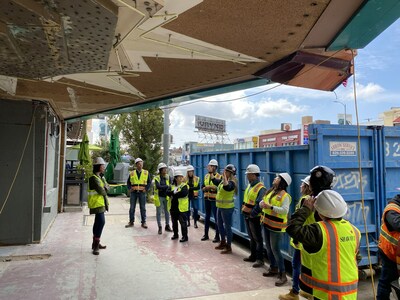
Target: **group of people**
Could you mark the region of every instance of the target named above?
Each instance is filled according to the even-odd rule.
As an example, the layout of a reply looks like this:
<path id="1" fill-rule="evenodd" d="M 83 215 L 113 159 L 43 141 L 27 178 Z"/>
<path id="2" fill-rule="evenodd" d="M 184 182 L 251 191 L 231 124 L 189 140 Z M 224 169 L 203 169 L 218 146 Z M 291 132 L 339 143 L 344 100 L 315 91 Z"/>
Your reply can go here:
<path id="1" fill-rule="evenodd" d="M 250 241 L 250 256 L 243 259 L 255 268 L 264 267 L 264 242 L 270 266 L 263 276 L 276 278 L 275 286 L 281 286 L 287 282 L 284 261 L 281 251 L 285 231 L 291 238 L 291 244 L 294 248 L 292 264 L 293 268 L 293 283 L 289 293 L 278 297 L 282 300 L 298 299 L 300 294 L 309 299 L 357 299 L 359 248 L 361 236 L 359 230 L 343 217 L 347 214 L 347 205 L 342 196 L 331 188 L 336 174 L 327 166 L 316 166 L 310 171 L 310 175 L 301 180 L 301 196 L 295 207 L 295 211 L 289 218 L 289 210 L 292 199 L 287 190 L 292 182 L 291 176 L 287 173 L 279 173 L 274 179 L 271 186 L 268 190 L 260 179 L 261 170 L 256 164 L 250 164 L 245 171 L 248 182 L 241 207 Z M 168 174 L 168 166 L 162 162 L 158 166 L 158 173 L 154 180 L 154 202 L 156 209 L 158 233 L 162 234 L 161 214 L 164 210 L 165 222 L 165 231 L 173 233 L 171 240 L 179 239 L 178 221 L 181 228 L 181 242 L 188 242 L 188 224 L 190 227 L 190 204 L 193 209 L 194 227 L 197 229 L 199 189 L 203 191 L 205 213 L 203 242 L 209 239 L 210 218 L 212 214 L 216 220 L 214 243 L 219 243 L 215 248 L 223 254 L 232 253 L 232 218 L 235 205 L 235 196 L 238 192 L 238 181 L 236 177 L 236 167 L 231 164 L 225 165 L 222 174 L 218 174 L 218 162 L 212 158 L 207 167 L 207 172 L 202 183 L 199 177 L 195 176 L 193 166 L 189 165 L 185 172 L 180 169 L 175 170 L 172 181 Z M 382 272 L 378 288 L 378 299 L 389 299 L 391 282 L 399 278 L 400 266 L 400 250 L 398 246 L 400 234 L 400 194 L 391 201 L 383 213 L 379 248 L 382 265 Z M 98 255 L 100 249 L 106 248 L 99 242 L 104 225 L 104 212 L 108 210 L 107 185 L 102 175 L 104 171 L 104 160 L 97 158 L 94 164 L 94 174 L 89 181 L 89 203 L 90 213 L 95 215 L 92 246 L 93 254 Z M 135 162 L 137 168 L 130 173 L 127 184 L 131 192 L 128 228 L 134 226 L 136 201 L 139 199 L 141 215 L 141 226 L 146 229 L 146 192 L 150 190 L 151 180 L 149 172 L 143 169 L 143 161 L 138 157 Z M 169 225 L 169 215 L 172 221 L 172 230 Z"/>

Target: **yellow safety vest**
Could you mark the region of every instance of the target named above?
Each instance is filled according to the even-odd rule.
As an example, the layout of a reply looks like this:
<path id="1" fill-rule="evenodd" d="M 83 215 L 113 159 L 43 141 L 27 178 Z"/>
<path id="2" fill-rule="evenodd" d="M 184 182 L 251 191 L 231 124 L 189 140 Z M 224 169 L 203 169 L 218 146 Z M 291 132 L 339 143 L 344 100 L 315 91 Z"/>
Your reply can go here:
<path id="1" fill-rule="evenodd" d="M 186 196 L 182 198 L 178 198 L 178 207 L 180 212 L 187 212 L 189 209 L 189 200 L 188 196 Z M 187 186 L 188 190 L 189 188 L 189 187 L 186 182 L 182 182 L 178 188 L 178 192 L 180 192 L 184 186 Z M 176 186 L 175 185 L 171 185 L 171 189 L 172 191 L 174 190 Z"/>
<path id="2" fill-rule="evenodd" d="M 234 206 L 234 196 L 235 190 L 230 191 L 226 191 L 223 187 L 223 182 L 221 181 L 217 188 L 216 203 L 216 207 L 219 208 L 226 208 L 224 209 L 233 208 Z"/>
<path id="3" fill-rule="evenodd" d="M 312 224 L 316 222 L 314 212 L 312 212 L 308 218 L 306 220 L 303 225 L 305 225 Z M 305 195 L 300 198 L 295 207 L 295 211 L 296 211 L 301 208 L 301 204 L 304 198 L 304 200 L 309 196 Z M 302 247 L 301 243 L 295 244 L 293 242 L 293 238 L 291 238 L 290 241 L 290 245 L 294 247 L 296 249 L 301 250 L 302 248 Z"/>
<path id="4" fill-rule="evenodd" d="M 249 216 L 256 203 L 256 200 L 260 189 L 264 187 L 264 184 L 261 182 L 259 182 L 253 186 L 252 187 L 249 183 L 245 191 L 244 196 L 244 201 L 243 201 L 241 210 L 244 215 Z M 259 217 L 261 214 L 260 212 Z"/>
<path id="5" fill-rule="evenodd" d="M 137 170 L 133 170 L 130 174 L 130 180 L 132 187 L 134 191 L 140 191 L 144 192 L 146 187 L 149 174 L 147 170 L 142 169 L 140 179 L 138 177 Z"/>
<path id="6" fill-rule="evenodd" d="M 217 192 L 217 190 L 215 191 L 208 191 L 204 192 L 204 198 L 207 200 L 215 201 Z M 204 185 L 205 187 L 210 186 L 216 186 L 212 181 L 209 173 L 208 172 L 205 176 L 204 181 Z M 218 173 L 217 173 L 213 176 L 217 179 L 220 179 L 221 177 L 222 176 Z"/>
<path id="7" fill-rule="evenodd" d="M 358 270 L 356 256 L 358 251 L 361 234 L 358 229 L 349 222 L 343 219 L 341 220 L 333 220 L 317 222 L 321 229 L 323 237 L 323 241 L 321 249 L 316 253 L 309 253 L 304 249 L 301 250 L 301 256 L 302 270 L 300 280 L 300 287 L 307 292 L 312 288 L 312 295 L 320 299 L 330 299 L 357 300 L 358 276 Z"/>
<path id="8" fill-rule="evenodd" d="M 261 219 L 261 223 L 266 227 L 271 230 L 277 232 L 286 232 L 288 214 L 279 214 L 273 210 L 264 208 L 262 211 Z M 283 190 L 276 195 L 271 198 L 272 192 L 267 195 L 265 195 L 263 201 L 273 206 L 281 207 L 283 201 L 285 197 L 289 197 L 289 204 L 291 201 L 291 196 Z"/>
<path id="9" fill-rule="evenodd" d="M 154 203 L 156 207 L 159 207 L 161 204 L 159 198 L 159 190 L 157 188 L 156 182 L 154 185 Z M 155 182 L 156 180 L 159 184 L 161 180 L 160 175 L 157 175 L 154 179 Z M 169 177 L 167 176 L 165 177 L 166 181 L 166 185 L 170 186 Z M 166 199 L 169 207 L 170 196 L 166 196 Z"/>
<path id="10" fill-rule="evenodd" d="M 193 188 L 197 188 L 198 187 L 200 182 L 199 177 L 195 176 L 193 176 Z M 198 190 L 193 190 L 193 194 L 194 198 L 198 199 L 199 190 L 197 189 Z M 189 181 L 189 177 L 187 177 L 186 180 L 187 184 Z"/>
<path id="11" fill-rule="evenodd" d="M 385 221 L 386 213 L 390 211 L 394 211 L 400 214 L 400 207 L 394 203 L 389 203 L 385 208 L 382 216 L 381 227 L 378 246 L 390 260 L 396 262 L 396 250 L 398 242 L 400 238 L 400 232 L 394 231 L 389 231 Z"/>
<path id="12" fill-rule="evenodd" d="M 105 206 L 105 200 L 103 195 L 98 194 L 96 190 L 92 190 L 88 189 L 88 207 L 91 209 Z M 99 181 L 101 187 L 104 188 L 105 184 L 103 180 L 98 176 L 94 174 L 94 175 L 91 176 L 94 177 Z"/>

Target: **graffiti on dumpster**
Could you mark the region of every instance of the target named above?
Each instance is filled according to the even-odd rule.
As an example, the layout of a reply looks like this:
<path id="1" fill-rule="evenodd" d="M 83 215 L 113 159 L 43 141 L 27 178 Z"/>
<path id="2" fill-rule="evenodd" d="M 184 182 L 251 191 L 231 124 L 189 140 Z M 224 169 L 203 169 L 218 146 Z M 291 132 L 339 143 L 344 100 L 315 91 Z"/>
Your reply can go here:
<path id="1" fill-rule="evenodd" d="M 386 142 L 385 145 L 385 153 L 386 157 L 392 156 L 395 157 L 400 157 L 400 144 L 399 142 L 395 142 L 392 144 L 391 144 L 388 142 Z"/>
<path id="2" fill-rule="evenodd" d="M 362 224 L 363 222 L 363 213 L 362 206 L 361 202 L 354 202 L 353 204 L 349 205 L 348 206 L 348 210 L 346 215 L 345 218 L 347 220 L 354 224 Z M 370 208 L 369 206 L 364 206 L 365 210 L 366 220 L 369 220 L 369 216 Z"/>
<path id="3" fill-rule="evenodd" d="M 353 171 L 349 173 L 342 173 L 336 176 L 336 181 L 334 185 L 334 188 L 339 190 L 342 189 L 346 190 L 353 189 L 359 189 L 360 175 L 358 171 Z M 364 190 L 368 183 L 366 174 L 365 176 L 364 174 L 362 177 L 362 184 L 363 190 Z"/>

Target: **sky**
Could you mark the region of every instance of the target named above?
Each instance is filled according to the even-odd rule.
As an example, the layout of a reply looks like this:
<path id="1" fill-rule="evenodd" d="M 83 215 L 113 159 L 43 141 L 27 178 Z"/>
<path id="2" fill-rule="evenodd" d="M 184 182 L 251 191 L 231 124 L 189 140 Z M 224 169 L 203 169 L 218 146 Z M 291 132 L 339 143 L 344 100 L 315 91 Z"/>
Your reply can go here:
<path id="1" fill-rule="evenodd" d="M 195 115 L 199 115 L 226 120 L 226 126 L 229 139 L 233 144 L 234 139 L 258 135 L 262 130 L 273 129 L 280 129 L 280 123 L 291 123 L 294 130 L 300 128 L 301 116 L 313 116 L 313 120 L 328 120 L 337 125 L 338 115 L 344 113 L 344 104 L 346 105 L 346 113 L 352 115 L 353 124 L 356 124 L 353 86 L 354 75 L 348 79 L 347 87 L 341 86 L 336 89 L 334 93 L 281 85 L 274 89 L 253 96 L 249 96 L 271 88 L 274 85 L 268 85 L 206 98 L 204 100 L 213 102 L 186 102 L 172 111 L 170 117 L 170 132 L 173 136 L 173 142 L 172 147 L 179 147 L 188 141 L 201 141 L 195 130 Z M 400 107 L 400 60 L 398 56 L 400 52 L 400 20 L 399 19 L 363 49 L 359 49 L 355 61 L 355 68 L 356 88 L 359 120 L 360 124 L 373 120 L 379 119 L 379 114 L 393 107 Z M 243 98 L 235 101 L 226 101 L 237 98 Z M 335 103 L 336 100 L 343 103 Z"/>

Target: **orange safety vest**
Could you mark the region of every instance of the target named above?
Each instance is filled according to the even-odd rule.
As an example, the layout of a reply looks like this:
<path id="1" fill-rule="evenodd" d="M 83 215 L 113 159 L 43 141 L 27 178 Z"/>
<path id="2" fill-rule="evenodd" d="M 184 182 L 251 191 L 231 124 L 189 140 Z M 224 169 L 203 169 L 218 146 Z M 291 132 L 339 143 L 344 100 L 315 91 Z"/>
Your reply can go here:
<path id="1" fill-rule="evenodd" d="M 135 191 L 139 191 L 144 192 L 147 185 L 147 182 L 149 174 L 147 170 L 142 169 L 140 180 L 138 177 L 137 171 L 135 170 L 132 171 L 130 175 L 130 180 L 132 187 L 133 190 Z"/>
<path id="2" fill-rule="evenodd" d="M 249 184 L 245 191 L 244 196 L 244 201 L 243 201 L 241 210 L 244 215 L 250 215 L 256 203 L 256 200 L 260 189 L 264 187 L 264 185 L 262 182 L 258 182 L 257 184 L 253 186 L 252 188 L 250 184 Z"/>
<path id="3" fill-rule="evenodd" d="M 396 252 L 396 260 L 398 273 L 400 276 L 400 239 L 397 245 Z"/>
<path id="4" fill-rule="evenodd" d="M 215 191 L 206 191 L 203 193 L 206 200 L 210 200 L 215 201 L 217 193 L 217 189 L 216 187 Z M 205 176 L 204 181 L 204 186 L 213 186 L 217 187 L 212 181 L 209 173 L 208 172 Z M 217 179 L 220 179 L 221 177 L 222 176 L 218 173 L 217 173 L 213 176 Z"/>
<path id="5" fill-rule="evenodd" d="M 394 203 L 390 203 L 385 208 L 382 216 L 380 236 L 379 237 L 379 242 L 378 246 L 390 260 L 396 262 L 396 250 L 398 246 L 398 242 L 400 237 L 400 232 L 396 231 L 389 231 L 387 226 L 385 220 L 386 213 L 390 211 L 394 211 L 400 214 L 400 207 Z"/>

